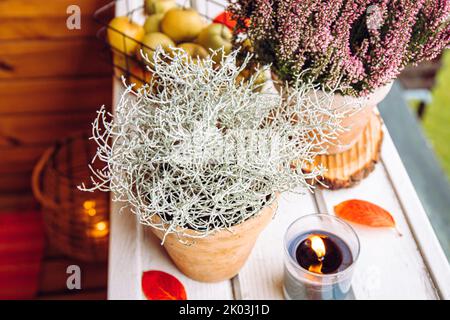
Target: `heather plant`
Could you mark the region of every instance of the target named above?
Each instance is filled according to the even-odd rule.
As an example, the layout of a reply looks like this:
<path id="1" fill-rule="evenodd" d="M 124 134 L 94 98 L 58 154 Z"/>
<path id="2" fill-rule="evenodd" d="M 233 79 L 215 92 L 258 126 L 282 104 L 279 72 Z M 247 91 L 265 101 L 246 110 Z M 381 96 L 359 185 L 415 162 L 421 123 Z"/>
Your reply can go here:
<path id="1" fill-rule="evenodd" d="M 406 65 L 435 58 L 450 42 L 450 0 L 286 0 L 237 0 L 231 2 L 230 9 L 238 22 L 235 34 L 245 34 L 250 40 L 259 61 L 265 64 L 271 64 L 275 74 L 283 80 L 294 81 L 300 76 L 305 80 L 333 87 L 338 83 L 346 87 L 344 93 L 356 96 L 364 95 L 394 79 Z"/>
<path id="2" fill-rule="evenodd" d="M 167 234 L 174 233 L 191 237 L 203 237 L 219 229 L 229 228 L 257 214 L 265 206 L 275 200 L 275 193 L 300 188 L 312 188 L 310 183 L 322 174 L 325 168 L 313 166 L 315 156 L 322 151 L 325 142 L 333 139 L 341 128 L 339 124 L 345 114 L 328 108 L 333 99 L 332 94 L 318 94 L 317 86 L 303 82 L 289 87 L 284 95 L 256 90 L 256 75 L 245 81 L 237 81 L 249 58 L 240 66 L 236 65 L 236 51 L 228 55 L 221 53 L 222 60 L 219 67 L 214 61 L 214 54 L 202 61 L 192 61 L 182 49 L 173 48 L 167 55 L 159 47 L 149 62 L 152 75 L 151 83 L 137 90 L 128 86 L 116 107 L 114 116 L 110 115 L 102 108 L 94 122 L 92 139 L 98 144 L 96 159 L 104 164 L 100 169 L 92 169 L 91 185 L 82 185 L 81 190 L 113 191 L 114 200 L 126 203 L 143 224 L 162 230 Z M 301 170 L 305 163 L 314 168 L 308 172 Z M 184 233 L 185 230 L 195 230 L 195 235 Z"/>

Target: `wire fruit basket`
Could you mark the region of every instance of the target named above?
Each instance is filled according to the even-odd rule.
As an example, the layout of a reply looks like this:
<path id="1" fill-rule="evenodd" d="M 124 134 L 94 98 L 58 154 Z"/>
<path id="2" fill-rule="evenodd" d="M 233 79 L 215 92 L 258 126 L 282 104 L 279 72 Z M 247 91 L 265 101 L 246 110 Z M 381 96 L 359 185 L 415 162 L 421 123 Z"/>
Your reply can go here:
<path id="1" fill-rule="evenodd" d="M 136 40 L 117 29 L 109 25 L 111 19 L 114 15 L 114 8 L 121 5 L 125 8 L 126 16 L 133 22 L 143 25 L 146 18 L 144 4 L 144 0 L 117 0 L 111 2 L 100 8 L 94 14 L 94 18 L 101 26 L 97 33 L 97 37 L 104 43 L 103 53 L 106 60 L 113 66 L 114 74 L 119 79 L 125 77 L 127 83 L 135 83 L 140 85 L 149 81 L 151 77 L 146 65 L 142 61 L 139 56 L 140 51 L 145 49 L 154 51 L 156 49 L 148 46 L 141 42 Z M 219 15 L 224 12 L 227 5 L 227 1 L 203 0 L 177 1 L 177 5 L 186 8 L 193 8 L 203 17 L 205 21 L 210 22 Z M 108 43 L 108 32 L 113 32 L 120 37 L 122 43 L 119 48 Z M 129 54 L 127 48 L 131 46 L 138 48 L 131 54 Z"/>

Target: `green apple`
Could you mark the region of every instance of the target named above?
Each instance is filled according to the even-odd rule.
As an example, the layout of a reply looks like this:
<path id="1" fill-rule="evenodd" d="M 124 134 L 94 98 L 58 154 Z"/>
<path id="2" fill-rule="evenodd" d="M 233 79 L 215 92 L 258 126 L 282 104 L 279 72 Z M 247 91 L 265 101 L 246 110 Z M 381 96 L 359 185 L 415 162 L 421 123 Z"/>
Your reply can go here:
<path id="1" fill-rule="evenodd" d="M 173 8 L 176 7 L 176 1 L 174 0 L 145 0 L 144 6 L 146 14 L 150 15 L 164 13 Z"/>
<path id="2" fill-rule="evenodd" d="M 160 13 L 158 14 L 154 14 L 147 17 L 146 19 L 143 28 L 144 26 L 145 33 L 160 32 L 160 23 L 164 16 L 164 13 Z"/>
<path id="3" fill-rule="evenodd" d="M 140 25 L 131 21 L 128 17 L 124 16 L 113 18 L 109 24 L 109 27 L 107 31 L 107 35 L 108 43 L 115 49 L 128 55 L 134 54 L 134 53 L 142 40 L 144 36 L 144 28 Z"/>
<path id="4" fill-rule="evenodd" d="M 201 31 L 195 42 L 207 49 L 217 50 L 223 48 L 225 54 L 230 53 L 232 48 L 232 33 L 226 25 L 216 23 L 212 23 Z M 221 55 L 214 55 L 213 59 L 217 62 L 221 60 Z"/>
<path id="5" fill-rule="evenodd" d="M 197 11 L 192 9 L 180 8 L 176 8 L 168 11 L 165 15 L 161 22 L 161 30 L 177 43 L 184 42 L 189 42 L 195 39 L 199 34 L 203 28 L 204 24 L 203 20 Z"/>
<path id="6" fill-rule="evenodd" d="M 175 43 L 166 35 L 162 33 L 158 32 L 152 32 L 154 33 L 149 33 L 145 35 L 142 41 L 142 43 L 147 47 L 143 47 L 142 51 L 143 51 L 144 55 L 147 54 L 150 61 L 154 60 L 153 59 L 153 56 L 155 51 L 159 46 L 167 52 L 170 53 L 170 49 L 171 47 L 175 47 Z"/>
<path id="7" fill-rule="evenodd" d="M 199 59 L 204 59 L 208 57 L 209 55 L 206 49 L 199 45 L 194 43 L 183 43 L 177 46 L 182 49 L 195 61 Z"/>

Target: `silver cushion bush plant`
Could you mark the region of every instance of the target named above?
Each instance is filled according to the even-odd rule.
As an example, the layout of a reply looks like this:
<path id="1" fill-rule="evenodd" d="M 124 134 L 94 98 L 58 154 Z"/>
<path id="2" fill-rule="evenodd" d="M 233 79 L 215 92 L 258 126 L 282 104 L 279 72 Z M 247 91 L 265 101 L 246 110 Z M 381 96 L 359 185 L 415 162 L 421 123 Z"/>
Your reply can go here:
<path id="1" fill-rule="evenodd" d="M 334 93 L 326 93 L 310 83 L 297 83 L 280 93 L 256 87 L 256 75 L 247 80 L 237 81 L 238 76 L 245 67 L 250 57 L 237 66 L 235 51 L 228 55 L 215 51 L 206 60 L 192 61 L 182 49 L 173 48 L 169 55 L 158 49 L 148 63 L 153 76 L 151 82 L 138 90 L 133 90 L 132 85 L 126 88 L 112 115 L 100 108 L 93 124 L 92 138 L 99 147 L 93 161 L 100 161 L 104 164 L 98 170 L 91 166 L 92 173 L 91 184 L 79 187 L 86 191 L 111 191 L 115 200 L 129 206 L 143 224 L 171 233 L 186 236 L 185 231 L 190 229 L 189 237 L 203 237 L 217 230 L 230 228 L 258 214 L 262 208 L 275 200 L 276 193 L 291 190 L 313 189 L 310 182 L 316 180 L 325 169 L 317 166 L 311 172 L 302 172 L 302 164 L 312 163 L 326 141 L 332 141 L 341 128 L 339 124 L 345 113 L 329 108 Z M 220 54 L 222 61 L 217 65 L 211 57 Z"/>

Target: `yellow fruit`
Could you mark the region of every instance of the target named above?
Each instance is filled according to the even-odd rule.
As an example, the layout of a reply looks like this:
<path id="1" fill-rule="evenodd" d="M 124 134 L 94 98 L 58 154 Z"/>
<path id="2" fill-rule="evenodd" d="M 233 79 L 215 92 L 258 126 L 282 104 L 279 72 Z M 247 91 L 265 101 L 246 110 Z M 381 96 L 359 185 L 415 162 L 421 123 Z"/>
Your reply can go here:
<path id="1" fill-rule="evenodd" d="M 134 64 L 130 69 L 130 75 L 128 81 L 129 85 L 134 83 L 136 85 L 132 88 L 137 91 L 139 89 L 145 84 L 150 84 L 152 77 L 151 71 L 145 70 L 145 67 L 140 65 Z"/>
<path id="2" fill-rule="evenodd" d="M 108 42 L 112 48 L 131 56 L 136 50 L 144 36 L 144 28 L 136 23 L 132 22 L 128 17 L 122 16 L 121 17 L 117 17 L 111 20 L 109 27 L 107 31 L 107 36 Z"/>
<path id="3" fill-rule="evenodd" d="M 203 28 L 204 24 L 202 19 L 198 12 L 192 9 L 176 8 L 177 9 L 172 9 L 167 12 L 161 22 L 161 30 L 177 43 L 184 42 L 189 42 L 195 39 L 199 34 Z"/>
<path id="4" fill-rule="evenodd" d="M 148 55 L 149 60 L 152 61 L 154 53 L 158 46 L 162 47 L 165 51 L 169 53 L 171 51 L 169 47 L 175 47 L 175 43 L 166 35 L 162 33 L 158 32 L 154 32 L 152 33 L 146 34 L 143 39 L 142 42 L 146 47 L 142 48 L 143 53 Z"/>
<path id="5" fill-rule="evenodd" d="M 128 62 L 123 54 L 113 54 L 114 72 L 115 76 L 120 78 L 125 75 L 126 79 L 126 83 L 131 84 L 135 83 L 136 84 L 132 89 L 136 90 L 142 87 L 146 83 L 150 83 L 152 78 L 152 74 L 148 71 L 144 65 L 138 62 L 132 57 L 128 57 Z"/>
<path id="6" fill-rule="evenodd" d="M 207 58 L 209 55 L 206 49 L 199 45 L 194 43 L 183 43 L 177 46 L 182 49 L 194 60 Z"/>
<path id="7" fill-rule="evenodd" d="M 114 70 L 114 74 L 116 77 L 120 77 L 126 73 L 126 63 L 125 56 L 122 54 L 113 52 L 113 60 Z"/>
<path id="8" fill-rule="evenodd" d="M 201 31 L 196 40 L 196 42 L 205 48 L 215 50 L 222 48 L 226 54 L 230 54 L 232 47 L 232 34 L 228 27 L 227 27 L 222 24 L 212 23 Z M 221 56 L 220 54 L 213 57 L 216 62 L 220 61 Z"/>
<path id="9" fill-rule="evenodd" d="M 146 19 L 143 28 L 144 26 L 145 33 L 160 32 L 160 23 L 163 17 L 164 17 L 164 13 L 158 13 L 160 14 L 155 14 L 151 15 Z"/>
<path id="10" fill-rule="evenodd" d="M 164 13 L 173 8 L 176 7 L 176 1 L 174 0 L 145 0 L 144 6 L 145 10 L 145 13 L 149 15 L 156 14 Z"/>

